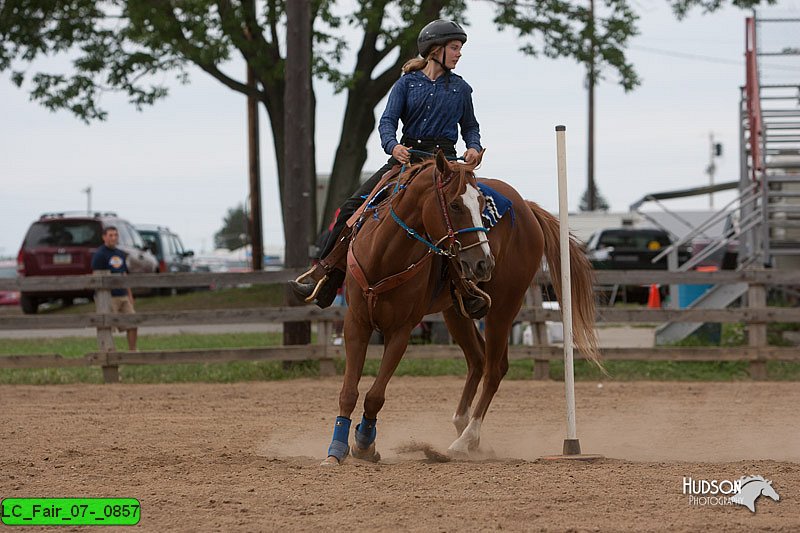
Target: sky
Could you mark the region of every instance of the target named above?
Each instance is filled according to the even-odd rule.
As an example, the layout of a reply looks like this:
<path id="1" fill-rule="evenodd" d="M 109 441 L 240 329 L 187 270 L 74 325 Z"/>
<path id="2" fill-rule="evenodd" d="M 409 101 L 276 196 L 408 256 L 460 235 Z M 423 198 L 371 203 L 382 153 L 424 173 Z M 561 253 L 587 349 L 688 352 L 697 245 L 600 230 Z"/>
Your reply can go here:
<path id="1" fill-rule="evenodd" d="M 89 185 L 93 210 L 113 211 L 135 224 L 164 224 L 180 235 L 187 248 L 208 253 L 228 209 L 246 200 L 248 189 L 245 98 L 195 69 L 189 85 L 174 84 L 167 98 L 139 112 L 118 95 L 106 95 L 102 103 L 110 113 L 107 121 L 86 125 L 65 111 L 53 113 L 30 101 L 26 92 L 12 85 L 7 74 L 0 74 L 0 256 L 16 256 L 29 224 L 45 212 L 86 210 Z M 723 156 L 716 158 L 716 182 L 739 180 L 739 87 L 744 84 L 744 34 L 746 11 L 729 7 L 708 16 L 695 11 L 686 20 L 677 21 L 664 0 L 637 0 L 640 34 L 632 42 L 629 55 L 642 80 L 642 86 L 626 94 L 611 75 L 595 89 L 595 181 L 614 211 L 627 211 L 629 205 L 648 193 L 708 184 L 709 134 L 724 146 Z M 573 211 L 586 187 L 587 105 L 583 68 L 573 61 L 528 57 L 517 51 L 521 43 L 512 32 L 496 32 L 487 5 L 472 1 L 467 15 L 469 39 L 456 71 L 470 83 L 486 153 L 477 175 L 503 179 L 519 190 L 522 195 L 555 212 L 558 204 L 554 126 L 566 124 L 569 204 Z M 338 141 L 345 102 L 344 95 L 334 95 L 330 85 L 317 79 L 316 156 L 318 173 L 329 173 Z M 275 160 L 266 113 L 260 110 L 264 242 L 268 249 L 282 246 Z M 369 139 L 366 170 L 379 168 L 386 159 L 376 133 Z M 669 202 L 670 209 L 707 208 L 708 197 Z M 799 2 L 779 2 L 791 15 L 800 16 Z M 733 198 L 733 192 L 714 195 L 717 208 Z M 228 67 L 233 75 L 244 68 L 238 64 Z M 379 117 L 385 101 L 375 111 Z"/>

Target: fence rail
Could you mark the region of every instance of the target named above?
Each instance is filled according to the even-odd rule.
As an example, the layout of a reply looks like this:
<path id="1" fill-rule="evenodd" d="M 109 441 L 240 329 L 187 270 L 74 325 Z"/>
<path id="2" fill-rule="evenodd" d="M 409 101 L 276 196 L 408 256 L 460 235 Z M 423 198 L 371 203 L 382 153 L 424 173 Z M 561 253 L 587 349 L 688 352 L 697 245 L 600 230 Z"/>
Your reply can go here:
<path id="1" fill-rule="evenodd" d="M 182 288 L 208 286 L 223 287 L 250 284 L 269 284 L 287 281 L 302 273 L 301 269 L 233 273 L 185 273 L 135 274 L 123 276 L 84 275 L 78 276 L 49 276 L 0 279 L 0 290 L 31 292 L 59 290 L 87 290 L 129 288 Z M 658 283 L 663 284 L 725 284 L 742 282 L 767 285 L 800 285 L 800 275 L 792 270 L 755 270 L 704 272 L 695 271 L 685 272 L 671 272 L 663 270 L 598 270 L 594 272 L 596 283 L 600 285 L 619 284 L 630 285 Z M 533 283 L 548 283 L 549 275 L 544 273 L 538 273 Z"/>
<path id="2" fill-rule="evenodd" d="M 151 288 L 208 286 L 223 287 L 242 285 L 280 283 L 297 276 L 299 269 L 247 273 L 206 273 L 146 274 L 123 276 L 101 275 L 23 278 L 0 280 L 0 290 L 20 290 L 26 292 L 62 290 L 94 290 L 97 313 L 83 315 L 7 316 L 0 319 L 0 330 L 28 330 L 91 327 L 96 328 L 99 350 L 78 358 L 67 358 L 57 354 L 0 357 L 0 368 L 42 368 L 100 366 L 107 382 L 117 381 L 119 365 L 195 363 L 268 360 L 292 361 L 320 360 L 323 375 L 335 372 L 334 359 L 344 358 L 344 348 L 327 343 L 332 321 L 343 320 L 344 308 L 319 309 L 315 306 L 179 311 L 123 315 L 110 313 L 110 290 L 116 288 Z M 765 325 L 770 322 L 800 322 L 800 308 L 766 307 L 765 286 L 800 284 L 800 277 L 795 272 L 763 270 L 708 272 L 649 271 L 596 271 L 597 285 L 746 283 L 750 285 L 748 306 L 729 309 L 670 309 L 598 308 L 597 318 L 600 323 L 657 323 L 667 321 L 702 322 L 744 322 L 748 324 L 749 346 L 728 348 L 698 347 L 604 348 L 602 356 L 607 360 L 690 361 L 749 361 L 753 378 L 765 378 L 765 361 L 800 361 L 798 349 L 767 346 Z M 110 335 L 113 327 L 249 323 L 276 323 L 312 321 L 318 326 L 318 344 L 254 348 L 128 352 L 116 352 Z M 548 362 L 562 359 L 561 347 L 545 345 L 544 322 L 561 320 L 560 311 L 543 309 L 535 296 L 534 304 L 521 310 L 516 320 L 533 323 L 537 346 L 510 346 L 509 359 L 534 359 L 534 376 L 541 378 L 548 376 Z M 418 359 L 459 358 L 463 355 L 457 345 L 411 345 L 405 356 Z M 382 347 L 370 346 L 367 357 L 380 359 Z M 547 284 L 547 275 L 538 274 L 534 284 Z M 427 321 L 442 322 L 441 313 L 426 317 Z"/>

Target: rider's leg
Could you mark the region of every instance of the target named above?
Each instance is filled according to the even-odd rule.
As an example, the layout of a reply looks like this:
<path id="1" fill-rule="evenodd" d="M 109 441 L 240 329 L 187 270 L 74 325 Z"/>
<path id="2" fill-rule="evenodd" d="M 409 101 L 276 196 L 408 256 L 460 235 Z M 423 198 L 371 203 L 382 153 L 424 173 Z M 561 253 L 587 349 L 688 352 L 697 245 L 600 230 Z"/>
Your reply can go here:
<path id="1" fill-rule="evenodd" d="M 349 232 L 345 229 L 348 220 L 364 201 L 364 197 L 370 194 L 383 175 L 390 170 L 396 163 L 391 158 L 388 163 L 362 184 L 360 188 L 349 198 L 342 205 L 329 237 L 320 253 L 320 261 L 308 271 L 293 281 L 289 282 L 293 291 L 298 298 L 308 301 L 312 301 L 322 308 L 330 306 L 344 280 L 346 265 L 346 253 L 350 238 Z"/>

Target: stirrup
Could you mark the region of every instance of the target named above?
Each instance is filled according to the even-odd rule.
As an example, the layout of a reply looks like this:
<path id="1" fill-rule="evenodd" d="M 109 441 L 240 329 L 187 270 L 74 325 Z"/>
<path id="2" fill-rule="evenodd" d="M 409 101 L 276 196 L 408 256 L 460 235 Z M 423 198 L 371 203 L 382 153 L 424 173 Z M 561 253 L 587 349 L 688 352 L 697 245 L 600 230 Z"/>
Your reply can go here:
<path id="1" fill-rule="evenodd" d="M 296 283 L 301 284 L 304 279 L 310 276 L 315 270 L 316 269 L 317 265 L 312 265 L 308 270 L 299 276 L 294 280 Z"/>
<path id="2" fill-rule="evenodd" d="M 329 278 L 327 274 L 318 280 L 311 294 L 306 298 L 305 297 L 305 302 L 310 303 L 314 302 L 317 296 L 317 295 Z"/>
<path id="3" fill-rule="evenodd" d="M 316 284 L 311 294 L 303 300 L 307 303 L 312 303 L 316 299 L 317 295 L 325 283 L 329 278 L 328 274 L 325 274 L 324 276 L 315 282 Z M 295 283 L 303 285 L 303 280 L 310 277 L 312 273 L 317 269 L 317 264 L 295 279 Z"/>

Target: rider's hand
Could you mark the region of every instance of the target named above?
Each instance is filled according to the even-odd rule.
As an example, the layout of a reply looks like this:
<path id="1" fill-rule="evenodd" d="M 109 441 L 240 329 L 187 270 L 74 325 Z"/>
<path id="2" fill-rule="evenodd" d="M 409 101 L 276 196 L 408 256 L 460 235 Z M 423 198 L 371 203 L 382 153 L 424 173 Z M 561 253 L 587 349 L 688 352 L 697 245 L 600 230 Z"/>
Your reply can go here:
<path id="1" fill-rule="evenodd" d="M 479 156 L 479 152 L 475 149 L 473 148 L 469 148 L 464 154 L 463 158 L 464 158 L 465 163 L 471 163 L 477 160 Z"/>
<path id="2" fill-rule="evenodd" d="M 410 153 L 407 147 L 401 144 L 397 144 L 392 150 L 392 155 L 396 160 L 402 164 L 408 164 L 410 161 Z"/>

